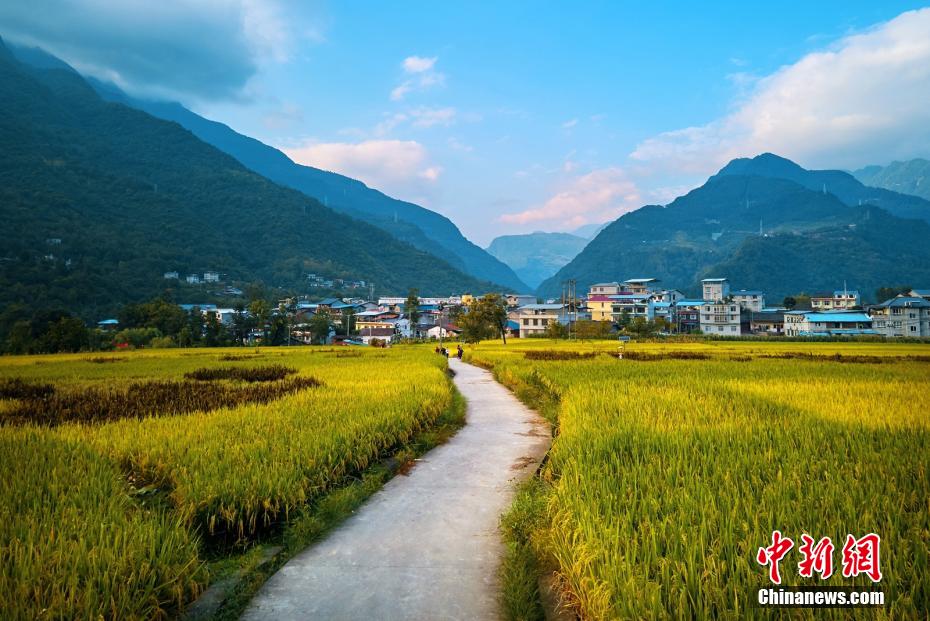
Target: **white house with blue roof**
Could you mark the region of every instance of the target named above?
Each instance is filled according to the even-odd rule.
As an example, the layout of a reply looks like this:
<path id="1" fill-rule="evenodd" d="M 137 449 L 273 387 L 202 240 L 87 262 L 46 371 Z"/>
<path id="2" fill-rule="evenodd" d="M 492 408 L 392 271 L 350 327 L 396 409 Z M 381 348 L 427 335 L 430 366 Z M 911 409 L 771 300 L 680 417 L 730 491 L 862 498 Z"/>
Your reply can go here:
<path id="1" fill-rule="evenodd" d="M 899 295 L 870 308 L 874 329 L 879 333 L 888 337 L 913 337 L 917 338 L 930 336 L 930 301 L 913 293 L 909 295 Z"/>
<path id="2" fill-rule="evenodd" d="M 815 311 L 797 310 L 784 313 L 785 335 L 789 337 L 818 337 L 841 336 L 878 335 L 873 326 L 873 318 L 864 312 L 858 311 Z"/>

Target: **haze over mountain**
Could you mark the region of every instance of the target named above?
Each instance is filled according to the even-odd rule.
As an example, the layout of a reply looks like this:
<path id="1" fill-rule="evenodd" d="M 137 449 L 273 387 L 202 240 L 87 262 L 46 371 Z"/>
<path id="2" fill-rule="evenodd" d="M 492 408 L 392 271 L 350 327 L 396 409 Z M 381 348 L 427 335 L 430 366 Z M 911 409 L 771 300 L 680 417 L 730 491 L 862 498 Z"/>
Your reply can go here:
<path id="1" fill-rule="evenodd" d="M 488 252 L 511 267 L 523 281 L 534 288 L 547 278 L 551 276 L 575 257 L 588 243 L 588 239 L 567 233 L 534 232 L 529 234 L 500 236 L 494 239 L 487 248 Z"/>
<path id="2" fill-rule="evenodd" d="M 734 160 L 700 187 L 666 206 L 650 205 L 624 215 L 605 228 L 577 257 L 539 287 L 540 295 L 556 295 L 561 281 L 575 277 L 580 289 L 595 282 L 647 276 L 660 278 L 665 286 L 694 291 L 701 277 L 726 276 L 737 287 L 763 288 L 772 300 L 796 292 L 833 288 L 843 281 L 867 293 L 884 284 L 905 282 L 930 282 L 930 223 L 930 201 L 885 190 L 864 187 L 849 174 L 838 171 L 807 171 L 792 162 L 768 153 L 755 158 Z M 923 219 L 906 219 L 888 212 L 919 216 Z"/>
<path id="3" fill-rule="evenodd" d="M 921 197 L 930 201 L 930 160 L 919 158 L 905 161 L 895 161 L 886 166 L 867 166 L 852 173 L 859 181 L 866 185 Z"/>
<path id="4" fill-rule="evenodd" d="M 0 41 L 0 198 L 4 227 L 0 250 L 0 306 L 61 307 L 95 319 L 124 303 L 151 297 L 170 284 L 161 277 L 164 271 L 197 272 L 217 270 L 237 282 L 261 281 L 270 286 L 302 288 L 308 272 L 375 282 L 379 292 L 400 294 L 415 286 L 425 294 L 494 290 L 500 287 L 465 274 L 435 256 L 396 239 L 383 230 L 334 211 L 302 193 L 270 182 L 178 125 L 126 106 L 104 101 L 77 73 L 62 67 L 39 68 L 20 64 Z"/>
<path id="5" fill-rule="evenodd" d="M 284 153 L 255 139 L 240 134 L 223 124 L 199 116 L 178 103 L 141 100 L 130 97 L 113 85 L 91 79 L 90 83 L 104 99 L 125 104 L 160 118 L 176 122 L 204 141 L 232 156 L 248 168 L 278 183 L 295 189 L 322 202 L 328 207 L 383 229 L 398 239 L 445 260 L 460 270 L 481 279 L 498 283 L 516 291 L 524 291 L 528 288 L 510 268 L 464 237 L 454 223 L 442 215 L 412 203 L 395 199 L 346 176 L 295 163 Z"/>

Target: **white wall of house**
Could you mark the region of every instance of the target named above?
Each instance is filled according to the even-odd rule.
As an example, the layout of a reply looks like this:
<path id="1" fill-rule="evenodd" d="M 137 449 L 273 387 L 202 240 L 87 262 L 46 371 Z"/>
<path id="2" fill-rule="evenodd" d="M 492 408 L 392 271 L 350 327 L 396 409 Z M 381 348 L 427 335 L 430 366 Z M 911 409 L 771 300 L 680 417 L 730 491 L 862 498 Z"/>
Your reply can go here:
<path id="1" fill-rule="evenodd" d="M 741 334 L 740 324 L 741 320 L 741 307 L 735 302 L 718 301 L 713 303 L 709 303 L 702 306 L 700 312 L 700 326 L 703 333 L 711 335 L 737 336 Z"/>

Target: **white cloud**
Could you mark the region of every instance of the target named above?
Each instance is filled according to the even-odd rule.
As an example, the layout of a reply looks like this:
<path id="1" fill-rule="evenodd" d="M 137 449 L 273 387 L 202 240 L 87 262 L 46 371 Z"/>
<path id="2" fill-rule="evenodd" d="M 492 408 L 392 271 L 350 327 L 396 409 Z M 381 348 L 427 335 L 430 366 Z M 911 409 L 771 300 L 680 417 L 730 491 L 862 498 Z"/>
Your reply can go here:
<path id="1" fill-rule="evenodd" d="M 384 137 L 400 126 L 407 124 L 415 128 L 423 129 L 438 126 L 450 126 L 456 121 L 456 108 L 449 107 L 439 108 L 421 106 L 402 112 L 386 115 L 385 119 L 376 125 L 373 134 L 378 137 Z"/>
<path id="2" fill-rule="evenodd" d="M 635 184 L 622 169 L 614 167 L 595 170 L 570 180 L 543 204 L 520 212 L 501 215 L 498 220 L 506 224 L 526 225 L 545 222 L 555 227 L 573 228 L 592 222 L 602 222 L 615 219 L 624 213 L 636 209 L 642 205 L 641 193 Z"/>
<path id="3" fill-rule="evenodd" d="M 630 157 L 636 160 L 683 173 L 708 174 L 732 158 L 770 151 L 814 167 L 850 168 L 927 154 L 930 137 L 930 30 L 930 8 L 908 12 L 861 33 L 846 36 L 826 50 L 812 53 L 756 82 L 728 115 L 702 126 L 685 128 L 664 133 L 640 143 Z"/>
<path id="4" fill-rule="evenodd" d="M 430 185 L 438 181 L 443 168 L 430 162 L 427 149 L 417 141 L 385 140 L 369 140 L 356 143 L 325 143 L 311 142 L 298 147 L 281 149 L 295 162 L 339 173 L 359 180 L 388 194 L 409 200 L 422 200 L 422 195 L 429 190 L 424 184 Z"/>
<path id="5" fill-rule="evenodd" d="M 565 129 L 570 129 L 576 126 L 579 122 L 577 118 L 574 118 L 562 123 L 562 128 Z"/>
<path id="6" fill-rule="evenodd" d="M 424 90 L 436 86 L 445 86 L 446 75 L 434 69 L 439 57 L 431 57 L 409 56 L 400 64 L 407 77 L 391 91 L 390 96 L 391 101 L 402 101 L 410 93 Z"/>
<path id="7" fill-rule="evenodd" d="M 433 68 L 439 57 L 428 57 L 410 56 L 403 61 L 402 66 L 405 72 L 410 73 L 421 73 L 429 71 Z"/>

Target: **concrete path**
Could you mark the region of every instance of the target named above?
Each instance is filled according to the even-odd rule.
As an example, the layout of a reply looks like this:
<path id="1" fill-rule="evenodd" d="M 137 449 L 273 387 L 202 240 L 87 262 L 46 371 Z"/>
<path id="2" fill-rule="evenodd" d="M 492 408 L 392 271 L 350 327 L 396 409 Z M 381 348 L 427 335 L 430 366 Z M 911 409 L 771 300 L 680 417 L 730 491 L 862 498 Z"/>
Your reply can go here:
<path id="1" fill-rule="evenodd" d="M 327 538 L 291 559 L 261 589 L 242 618 L 249 620 L 453 620 L 498 619 L 498 569 L 503 548 L 498 527 L 500 517 L 512 499 L 514 482 L 531 476 L 550 445 L 550 429 L 543 419 L 520 403 L 485 370 L 450 359 L 457 387 L 468 400 L 467 423 L 448 443 L 429 452 L 408 475 L 397 475 Z"/>

